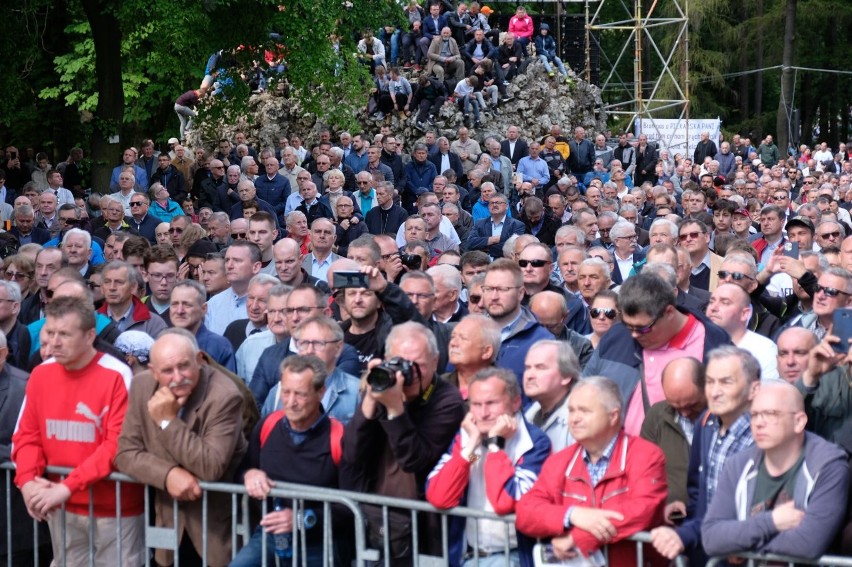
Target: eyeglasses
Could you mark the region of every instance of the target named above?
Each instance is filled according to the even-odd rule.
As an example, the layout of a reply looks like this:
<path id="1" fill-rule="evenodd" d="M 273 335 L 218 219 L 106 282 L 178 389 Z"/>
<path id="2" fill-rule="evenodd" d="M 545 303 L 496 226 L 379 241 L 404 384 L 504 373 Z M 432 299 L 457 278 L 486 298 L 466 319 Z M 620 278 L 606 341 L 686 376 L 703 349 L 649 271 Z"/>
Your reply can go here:
<path id="1" fill-rule="evenodd" d="M 149 271 L 148 276 L 150 280 L 157 281 L 165 281 L 170 282 L 176 280 L 176 274 L 174 273 L 160 274 L 162 273 L 150 273 Z M 189 268 L 194 268 L 191 264 Z"/>
<path id="2" fill-rule="evenodd" d="M 369 181 L 357 181 L 356 183 L 359 185 L 370 185 L 371 182 Z"/>
<path id="3" fill-rule="evenodd" d="M 311 349 L 322 349 L 331 344 L 341 342 L 341 339 L 325 340 L 303 340 L 295 338 L 293 340 L 295 347 L 299 350 L 310 348 Z"/>
<path id="4" fill-rule="evenodd" d="M 469 303 L 473 304 L 477 304 L 481 301 L 482 297 L 481 295 L 469 295 Z"/>
<path id="5" fill-rule="evenodd" d="M 651 332 L 661 316 L 661 315 L 654 318 L 652 322 L 647 325 L 643 326 L 636 326 L 625 323 L 623 323 L 624 327 L 632 334 L 645 335 Z"/>
<path id="6" fill-rule="evenodd" d="M 93 290 L 102 287 L 101 285 L 90 281 L 89 283 L 88 281 L 88 287 Z"/>
<path id="7" fill-rule="evenodd" d="M 619 237 L 615 237 L 615 240 L 623 239 L 627 239 L 632 241 L 634 240 L 638 240 L 638 236 L 634 234 L 635 235 L 623 236 Z"/>
<path id="8" fill-rule="evenodd" d="M 236 240 L 237 239 L 246 239 L 248 233 L 244 232 L 238 232 L 236 233 L 231 233 L 231 237 Z"/>
<path id="9" fill-rule="evenodd" d="M 184 231 L 184 229 L 179 227 L 172 227 L 167 230 L 171 234 L 182 234 Z"/>
<path id="10" fill-rule="evenodd" d="M 546 260 L 537 259 L 529 260 L 521 259 L 523 260 L 518 260 L 518 264 L 521 268 L 525 268 L 531 266 L 534 268 L 541 268 L 551 264 L 552 263 Z"/>
<path id="11" fill-rule="evenodd" d="M 812 185 L 816 183 L 813 181 L 803 181 L 803 185 Z"/>
<path id="12" fill-rule="evenodd" d="M 33 273 L 21 272 L 16 272 L 7 270 L 5 273 L 6 280 L 10 280 L 19 281 L 24 279 L 28 279 L 32 278 Z"/>
<path id="13" fill-rule="evenodd" d="M 503 206 L 507 205 L 507 202 L 501 200 L 499 201 L 492 200 L 488 202 L 489 206 L 493 206 L 497 205 L 498 206 Z"/>
<path id="14" fill-rule="evenodd" d="M 138 201 L 136 202 L 130 202 L 130 207 L 142 206 L 146 204 L 146 203 L 142 201 Z"/>
<path id="15" fill-rule="evenodd" d="M 746 274 L 739 272 L 734 272 L 721 270 L 717 272 L 718 277 L 722 280 L 726 280 L 729 278 L 734 281 L 740 281 L 744 279 L 754 280 L 754 278 Z"/>
<path id="16" fill-rule="evenodd" d="M 520 289 L 521 286 L 482 286 L 481 291 L 485 294 L 493 293 L 494 292 L 501 293 L 506 293 L 516 289 Z"/>
<path id="17" fill-rule="evenodd" d="M 816 235 L 820 238 L 831 239 L 836 239 L 840 237 L 841 235 L 840 231 L 835 231 L 833 232 L 825 233 Z"/>
<path id="18" fill-rule="evenodd" d="M 682 242 L 692 239 L 697 239 L 702 235 L 707 233 L 701 231 L 695 231 L 697 232 L 684 233 L 679 236 L 679 240 Z"/>
<path id="19" fill-rule="evenodd" d="M 823 292 L 827 297 L 837 297 L 839 294 L 850 295 L 849 293 L 835 288 L 826 287 L 818 284 L 815 287 L 815 293 Z"/>
<path id="20" fill-rule="evenodd" d="M 595 319 L 599 318 L 603 314 L 607 319 L 614 320 L 618 313 L 616 309 L 609 308 L 605 309 L 599 308 L 591 308 L 589 312 L 591 317 Z"/>
<path id="21" fill-rule="evenodd" d="M 785 200 L 788 198 L 787 195 L 775 195 L 771 198 L 776 201 L 781 200 Z"/>
<path id="22" fill-rule="evenodd" d="M 59 220 L 60 222 L 68 225 L 72 225 L 77 224 L 78 220 L 75 218 L 66 218 L 60 217 Z"/>
<path id="23" fill-rule="evenodd" d="M 414 301 L 425 300 L 431 299 L 435 297 L 435 294 L 425 293 L 410 292 L 406 292 L 406 294 L 410 299 Z"/>
<path id="24" fill-rule="evenodd" d="M 307 316 L 314 310 L 318 309 L 318 307 L 299 306 L 301 307 L 288 308 L 284 308 L 282 311 L 287 315 L 291 315 L 298 314 L 303 316 Z"/>
<path id="25" fill-rule="evenodd" d="M 751 421 L 763 420 L 767 423 L 777 423 L 782 415 L 787 414 L 795 414 L 798 412 L 789 410 L 785 411 L 781 410 L 766 410 L 762 411 L 754 411 L 750 412 Z"/>

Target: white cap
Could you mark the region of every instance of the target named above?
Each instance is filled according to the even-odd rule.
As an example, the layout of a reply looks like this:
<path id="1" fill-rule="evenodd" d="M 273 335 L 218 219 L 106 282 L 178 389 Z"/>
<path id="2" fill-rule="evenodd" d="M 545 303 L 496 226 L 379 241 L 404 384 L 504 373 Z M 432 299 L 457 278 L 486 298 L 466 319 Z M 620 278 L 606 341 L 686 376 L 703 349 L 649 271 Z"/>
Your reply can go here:
<path id="1" fill-rule="evenodd" d="M 179 140 L 177 138 L 173 137 L 169 139 L 167 143 L 170 144 L 178 144 L 179 142 Z"/>

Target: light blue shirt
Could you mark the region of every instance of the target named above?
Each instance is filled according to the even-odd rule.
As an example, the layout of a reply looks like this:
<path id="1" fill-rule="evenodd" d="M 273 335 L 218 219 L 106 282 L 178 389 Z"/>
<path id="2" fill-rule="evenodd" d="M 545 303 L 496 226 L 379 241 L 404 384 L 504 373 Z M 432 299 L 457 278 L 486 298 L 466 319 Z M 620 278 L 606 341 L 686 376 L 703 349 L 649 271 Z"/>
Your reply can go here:
<path id="1" fill-rule="evenodd" d="M 518 162 L 517 172 L 521 174 L 524 182 L 531 182 L 534 178 L 538 180 L 537 186 L 542 185 L 550 179 L 550 174 L 546 161 L 540 158 L 534 159 L 527 155 Z"/>
<path id="2" fill-rule="evenodd" d="M 208 302 L 208 308 L 204 323 L 208 330 L 216 334 L 223 335 L 228 325 L 232 322 L 239 319 L 243 319 L 247 317 L 246 302 L 247 295 L 238 296 L 230 287 L 210 298 Z"/>
<path id="3" fill-rule="evenodd" d="M 499 223 L 494 223 L 492 219 L 491 225 L 492 229 L 492 236 L 501 236 L 504 225 L 505 223 L 506 217 L 505 214 Z"/>
<path id="4" fill-rule="evenodd" d="M 255 368 L 264 350 L 276 342 L 275 335 L 270 331 L 267 330 L 248 336 L 239 348 L 235 356 L 237 369 L 237 373 L 243 380 L 248 385 L 254 373 Z"/>
<path id="5" fill-rule="evenodd" d="M 315 256 L 311 253 L 311 275 L 322 281 L 327 283 L 327 273 L 331 263 L 331 254 L 321 262 L 317 260 Z"/>
<path id="6" fill-rule="evenodd" d="M 303 201 L 303 199 L 298 191 L 293 191 L 288 197 L 286 201 L 285 208 L 285 215 L 287 215 L 291 212 L 299 207 Z"/>
<path id="7" fill-rule="evenodd" d="M 356 377 L 349 374 L 336 367 L 326 379 L 326 390 L 322 398 L 321 403 L 327 414 L 346 425 L 354 414 L 359 400 L 359 390 L 360 380 Z M 283 409 L 279 393 L 279 384 L 275 384 L 268 394 L 261 411 L 262 418 L 277 410 Z"/>

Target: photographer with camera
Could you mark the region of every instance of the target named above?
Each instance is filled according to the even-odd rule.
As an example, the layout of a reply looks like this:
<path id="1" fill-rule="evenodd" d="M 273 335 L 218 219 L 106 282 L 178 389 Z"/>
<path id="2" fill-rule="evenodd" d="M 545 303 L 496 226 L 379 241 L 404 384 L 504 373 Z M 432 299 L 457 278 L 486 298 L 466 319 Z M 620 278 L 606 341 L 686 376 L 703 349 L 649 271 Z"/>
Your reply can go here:
<path id="1" fill-rule="evenodd" d="M 394 497 L 424 499 L 426 477 L 449 445 L 464 418 L 465 411 L 462 399 L 457 388 L 441 380 L 437 375 L 438 345 L 432 332 L 420 322 L 407 322 L 393 327 L 384 344 L 385 360 L 371 360 L 364 385 L 363 401 L 357 409 L 344 434 L 343 469 L 341 479 L 341 488 Z M 394 565 L 410 565 L 412 553 L 412 526 L 410 513 L 389 509 L 389 549 Z M 372 548 L 383 549 L 382 509 L 365 506 L 370 544 Z M 435 544 L 434 532 L 420 521 L 420 533 L 428 536 L 419 549 L 429 554 L 429 544 Z M 409 305 L 408 298 L 401 294 Z"/>

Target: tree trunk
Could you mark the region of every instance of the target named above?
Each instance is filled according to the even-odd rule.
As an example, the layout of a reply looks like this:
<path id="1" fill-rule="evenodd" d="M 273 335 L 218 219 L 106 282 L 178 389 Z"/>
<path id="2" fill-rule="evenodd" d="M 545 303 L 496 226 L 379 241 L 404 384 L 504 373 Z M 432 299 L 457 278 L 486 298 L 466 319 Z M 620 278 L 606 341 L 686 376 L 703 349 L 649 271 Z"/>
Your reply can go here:
<path id="1" fill-rule="evenodd" d="M 777 145 L 785 154 L 790 142 L 794 140 L 795 136 L 793 132 L 792 115 L 793 108 L 794 72 L 792 68 L 794 63 L 796 38 L 795 31 L 795 23 L 797 0 L 786 0 L 785 19 L 784 44 L 782 58 L 781 92 L 776 120 Z"/>
<path id="2" fill-rule="evenodd" d="M 95 114 L 91 156 L 93 163 L 91 181 L 93 192 L 108 193 L 111 171 L 118 159 L 121 145 L 119 139 L 123 121 L 125 106 L 122 77 L 121 46 L 122 35 L 118 20 L 114 15 L 117 8 L 111 0 L 82 0 L 82 5 L 90 24 L 95 50 L 95 61 L 98 90 L 98 102 Z"/>
<path id="3" fill-rule="evenodd" d="M 801 110 L 801 138 L 800 143 L 811 145 L 813 140 L 813 131 L 815 107 L 816 106 L 814 92 L 814 82 L 810 73 L 804 72 L 802 78 L 802 84 L 800 99 L 802 102 L 800 106 Z"/>
<path id="4" fill-rule="evenodd" d="M 753 114 L 758 121 L 756 125 L 759 140 L 765 138 L 764 129 L 764 125 L 760 117 L 762 113 L 763 81 L 763 71 L 758 71 L 755 75 L 754 102 L 754 107 Z M 764 54 L 763 29 L 763 23 L 757 23 L 758 27 L 756 31 L 757 42 L 755 48 L 755 66 L 758 70 L 763 68 Z M 755 7 L 755 15 L 758 22 L 764 16 L 764 5 L 763 0 L 757 0 Z"/>

